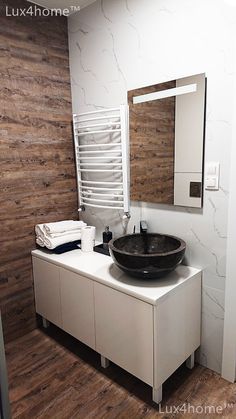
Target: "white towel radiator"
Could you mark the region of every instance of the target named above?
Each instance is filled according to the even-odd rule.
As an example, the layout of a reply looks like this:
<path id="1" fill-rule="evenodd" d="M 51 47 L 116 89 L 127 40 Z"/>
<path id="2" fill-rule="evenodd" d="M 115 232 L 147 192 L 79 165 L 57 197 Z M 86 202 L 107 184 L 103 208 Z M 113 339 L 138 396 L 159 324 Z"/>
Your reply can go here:
<path id="1" fill-rule="evenodd" d="M 116 108 L 98 110 L 73 115 L 74 138 L 79 206 L 79 211 L 84 210 L 88 207 L 123 210 L 126 215 L 129 216 L 129 172 L 128 115 L 128 106 L 122 105 Z"/>

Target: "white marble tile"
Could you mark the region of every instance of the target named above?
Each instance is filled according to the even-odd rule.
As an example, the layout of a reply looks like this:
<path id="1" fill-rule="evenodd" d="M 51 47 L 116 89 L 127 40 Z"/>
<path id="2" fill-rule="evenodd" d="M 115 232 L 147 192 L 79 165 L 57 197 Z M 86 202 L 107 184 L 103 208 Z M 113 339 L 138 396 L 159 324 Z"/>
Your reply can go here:
<path id="1" fill-rule="evenodd" d="M 199 360 L 201 364 L 219 373 L 221 372 L 222 357 L 223 339 L 224 313 L 224 292 L 216 289 L 207 287 L 203 287 L 202 294 L 202 343 L 201 348 L 199 354 Z"/>
<path id="2" fill-rule="evenodd" d="M 215 0 L 213 5 L 212 0 L 144 0 L 97 0 L 95 3 L 69 18 L 69 39 L 73 108 L 74 112 L 83 111 L 105 107 L 112 107 L 126 102 L 127 90 L 193 74 L 205 72 L 207 77 L 207 102 L 205 152 L 205 161 L 220 161 L 220 190 L 215 192 L 204 191 L 204 206 L 201 210 L 142 203 L 131 203 L 131 219 L 128 225 L 128 232 L 132 231 L 134 225 L 138 226 L 140 218 L 146 219 L 151 231 L 173 234 L 182 237 L 187 243 L 185 263 L 203 269 L 203 281 L 204 289 L 216 290 L 222 298 L 225 283 L 225 262 L 227 239 L 227 218 L 230 151 L 232 123 L 233 81 L 235 74 L 233 58 L 233 44 L 235 35 L 236 11 L 224 0 Z M 222 320 L 216 321 L 213 317 L 206 315 L 208 307 L 212 310 L 213 301 L 206 294 L 204 298 L 203 333 L 203 343 L 204 353 L 201 357 L 201 363 L 206 356 L 208 366 L 219 371 L 219 363 L 221 358 Z M 120 234 L 124 231 L 121 218 L 122 214 L 110 211 L 86 210 L 82 217 L 89 223 L 97 226 L 98 240 L 105 225 L 109 225 L 115 234 Z M 214 323 L 214 334 L 210 329 Z"/>
<path id="3" fill-rule="evenodd" d="M 102 233 L 106 227 L 104 226 L 109 226 L 114 236 L 132 233 L 135 225 L 136 227 L 136 232 L 139 227 L 140 217 L 140 203 L 131 203 L 130 211 L 131 219 L 123 219 L 124 214 L 122 211 L 114 210 L 108 210 L 93 208 L 87 208 L 85 212 L 81 213 L 81 217 L 87 224 L 96 225 L 96 240 L 102 242 Z"/>

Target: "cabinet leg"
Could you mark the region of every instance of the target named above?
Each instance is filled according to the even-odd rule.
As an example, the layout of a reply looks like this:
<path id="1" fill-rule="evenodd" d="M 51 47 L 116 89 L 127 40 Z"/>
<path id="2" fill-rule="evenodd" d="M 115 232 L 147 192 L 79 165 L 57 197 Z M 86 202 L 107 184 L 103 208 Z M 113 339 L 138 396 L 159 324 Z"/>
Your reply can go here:
<path id="1" fill-rule="evenodd" d="M 49 327 L 50 325 L 50 323 L 46 318 L 42 317 L 42 320 L 43 326 L 45 329 Z"/>
<path id="2" fill-rule="evenodd" d="M 109 366 L 110 363 L 108 359 L 101 355 L 101 366 L 104 368 L 110 367 Z"/>
<path id="3" fill-rule="evenodd" d="M 186 361 L 186 367 L 190 369 L 193 369 L 194 367 L 195 356 L 194 351 Z"/>
<path id="4" fill-rule="evenodd" d="M 153 388 L 152 391 L 152 400 L 156 403 L 158 404 L 161 403 L 162 399 L 162 384 L 160 387 L 156 389 L 157 388 Z"/>

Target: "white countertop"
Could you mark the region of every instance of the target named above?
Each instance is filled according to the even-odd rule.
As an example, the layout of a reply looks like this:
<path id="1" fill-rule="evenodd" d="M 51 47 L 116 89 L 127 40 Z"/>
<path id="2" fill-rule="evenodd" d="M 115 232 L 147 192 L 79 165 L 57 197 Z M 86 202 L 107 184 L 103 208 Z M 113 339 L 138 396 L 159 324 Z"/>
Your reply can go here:
<path id="1" fill-rule="evenodd" d="M 78 249 L 59 255 L 51 253 L 45 250 L 32 250 L 32 256 L 37 257 L 79 274 L 85 276 L 110 287 L 139 299 L 153 305 L 157 305 L 161 301 L 171 292 L 183 286 L 187 285 L 187 281 L 194 280 L 195 275 L 201 272 L 199 269 L 183 265 L 179 265 L 176 270 L 161 279 L 144 280 L 132 278 L 119 269 L 113 262 L 112 258 L 95 252 L 85 253 Z"/>

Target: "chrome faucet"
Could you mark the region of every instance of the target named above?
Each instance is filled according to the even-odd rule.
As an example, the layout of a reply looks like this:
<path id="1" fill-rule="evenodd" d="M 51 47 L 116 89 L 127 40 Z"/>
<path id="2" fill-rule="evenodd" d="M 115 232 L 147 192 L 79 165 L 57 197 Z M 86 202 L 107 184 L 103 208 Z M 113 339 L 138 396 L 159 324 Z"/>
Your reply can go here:
<path id="1" fill-rule="evenodd" d="M 147 222 L 143 220 L 141 220 L 140 223 L 140 233 L 142 234 L 146 234 L 148 229 Z"/>

